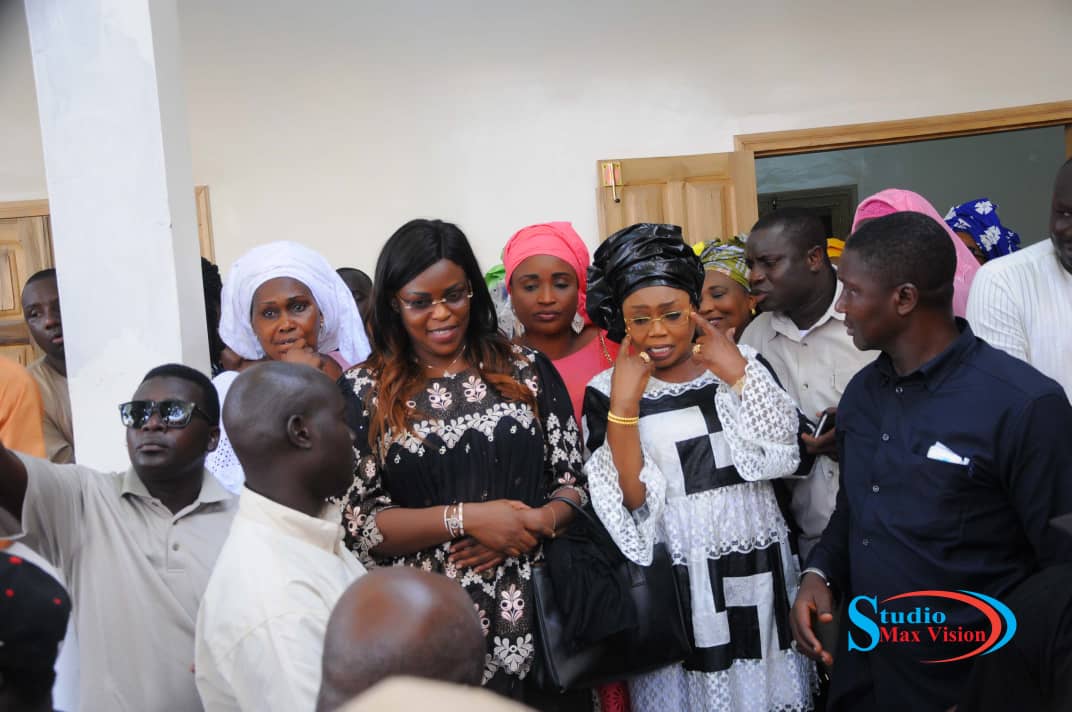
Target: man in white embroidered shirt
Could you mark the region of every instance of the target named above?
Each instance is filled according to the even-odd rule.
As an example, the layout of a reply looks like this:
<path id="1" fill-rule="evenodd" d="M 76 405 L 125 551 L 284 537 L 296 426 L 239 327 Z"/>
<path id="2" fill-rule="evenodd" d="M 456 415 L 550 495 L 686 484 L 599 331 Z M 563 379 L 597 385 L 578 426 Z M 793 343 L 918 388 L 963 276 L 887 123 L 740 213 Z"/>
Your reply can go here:
<path id="1" fill-rule="evenodd" d="M 245 371 L 233 384 L 224 405 L 224 422 L 246 477 L 236 518 L 211 576 L 198 617 L 196 635 L 196 682 L 207 711 L 242 710 L 301 712 L 315 707 L 319 685 L 325 628 L 333 607 L 350 583 L 366 571 L 343 543 L 340 508 L 326 504 L 326 499 L 343 495 L 353 481 L 353 435 L 343 419 L 345 402 L 332 381 L 314 368 L 282 362 L 268 362 Z"/>
<path id="2" fill-rule="evenodd" d="M 1072 159 L 1058 170 L 1053 191 L 1050 221 L 1050 239 L 1032 245 L 1020 251 L 988 262 L 977 273 L 969 295 L 967 318 L 975 334 L 993 346 L 1027 362 L 1046 375 L 1060 383 L 1068 397 L 1072 400 Z"/>

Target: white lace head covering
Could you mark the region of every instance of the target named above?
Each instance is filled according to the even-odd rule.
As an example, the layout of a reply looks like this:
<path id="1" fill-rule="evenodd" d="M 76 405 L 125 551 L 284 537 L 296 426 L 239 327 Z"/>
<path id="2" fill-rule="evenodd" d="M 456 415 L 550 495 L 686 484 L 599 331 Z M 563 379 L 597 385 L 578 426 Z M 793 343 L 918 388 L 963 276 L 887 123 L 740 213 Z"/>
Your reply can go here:
<path id="1" fill-rule="evenodd" d="M 356 304 L 350 291 L 325 258 L 306 246 L 291 241 L 277 241 L 253 248 L 234 263 L 224 282 L 219 332 L 223 342 L 244 359 L 257 361 L 266 355 L 251 325 L 251 309 L 254 292 L 267 281 L 281 277 L 294 278 L 308 287 L 323 317 L 323 327 L 318 340 L 318 351 L 327 354 L 337 349 L 348 364 L 357 364 L 367 359 L 370 349 Z"/>

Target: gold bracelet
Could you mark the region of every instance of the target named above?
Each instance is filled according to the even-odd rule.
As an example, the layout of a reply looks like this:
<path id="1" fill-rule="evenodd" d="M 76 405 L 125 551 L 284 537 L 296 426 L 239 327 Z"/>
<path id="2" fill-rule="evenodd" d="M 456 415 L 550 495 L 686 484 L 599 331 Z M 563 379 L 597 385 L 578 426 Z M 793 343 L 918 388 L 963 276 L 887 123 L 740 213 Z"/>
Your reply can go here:
<path id="1" fill-rule="evenodd" d="M 551 538 L 555 538 L 557 531 L 557 515 L 550 502 L 547 506 L 551 513 L 553 522 Z"/>
<path id="2" fill-rule="evenodd" d="M 607 418 L 609 423 L 612 423 L 625 426 L 634 426 L 639 424 L 640 420 L 639 416 L 632 417 L 628 418 L 615 415 L 613 412 L 608 411 L 608 415 Z"/>
<path id="3" fill-rule="evenodd" d="M 739 396 L 743 394 L 743 390 L 747 379 L 747 375 L 745 374 L 740 377 L 731 387 L 731 391 L 732 390 L 739 395 Z"/>

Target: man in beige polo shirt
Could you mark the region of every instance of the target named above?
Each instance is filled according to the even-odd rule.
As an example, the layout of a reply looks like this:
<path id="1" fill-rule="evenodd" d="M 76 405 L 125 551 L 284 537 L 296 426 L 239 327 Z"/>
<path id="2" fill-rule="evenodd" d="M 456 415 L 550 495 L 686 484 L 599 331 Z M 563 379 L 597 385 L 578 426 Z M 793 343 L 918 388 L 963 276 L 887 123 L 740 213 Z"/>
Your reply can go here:
<path id="1" fill-rule="evenodd" d="M 38 384 L 44 410 L 43 427 L 47 458 L 56 463 L 75 462 L 71 407 L 68 387 L 61 313 L 55 269 L 46 269 L 31 275 L 23 288 L 22 305 L 26 323 L 33 338 L 45 355 L 28 366 L 29 371 Z"/>
<path id="2" fill-rule="evenodd" d="M 751 287 L 763 311 L 746 329 L 740 341 L 758 350 L 771 364 L 783 386 L 816 425 L 825 410 L 836 418 L 836 407 L 849 381 L 862 367 L 873 361 L 878 352 L 859 352 L 845 328 L 844 317 L 833 308 L 842 289 L 826 251 L 826 232 L 820 220 L 802 209 L 787 209 L 767 215 L 755 224 L 746 242 L 746 259 Z M 818 456 L 808 478 L 788 483 L 792 489 L 791 511 L 801 531 L 799 545 L 802 560 L 818 540 L 833 513 L 838 486 L 838 469 L 833 427 L 820 437 L 802 436 L 810 453 Z"/>
<path id="3" fill-rule="evenodd" d="M 194 629 L 197 611 L 211 571 L 235 514 L 235 501 L 202 466 L 218 439 L 219 405 L 215 390 L 205 375 L 182 365 L 165 365 L 149 372 L 130 402 L 120 406 L 132 467 L 124 473 L 101 473 L 80 465 L 62 465 L 12 452 L 0 445 L 0 505 L 20 518 L 26 542 L 63 573 L 72 596 L 80 656 L 80 708 L 89 712 L 120 710 L 183 712 L 202 710 L 194 679 Z"/>

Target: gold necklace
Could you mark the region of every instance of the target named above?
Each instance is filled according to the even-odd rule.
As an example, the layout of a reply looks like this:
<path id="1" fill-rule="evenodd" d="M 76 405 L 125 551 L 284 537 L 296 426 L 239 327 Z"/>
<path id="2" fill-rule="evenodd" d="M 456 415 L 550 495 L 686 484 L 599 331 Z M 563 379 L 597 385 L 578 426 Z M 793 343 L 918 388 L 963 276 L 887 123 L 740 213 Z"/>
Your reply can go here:
<path id="1" fill-rule="evenodd" d="M 450 370 L 466 351 L 467 345 L 463 345 L 460 351 L 448 365 L 443 369 L 444 371 L 442 377 L 447 378 L 453 378 L 458 374 L 454 373 L 451 373 Z M 438 368 L 436 366 L 428 364 L 422 364 L 428 369 Z"/>

